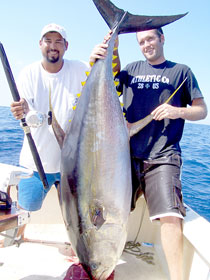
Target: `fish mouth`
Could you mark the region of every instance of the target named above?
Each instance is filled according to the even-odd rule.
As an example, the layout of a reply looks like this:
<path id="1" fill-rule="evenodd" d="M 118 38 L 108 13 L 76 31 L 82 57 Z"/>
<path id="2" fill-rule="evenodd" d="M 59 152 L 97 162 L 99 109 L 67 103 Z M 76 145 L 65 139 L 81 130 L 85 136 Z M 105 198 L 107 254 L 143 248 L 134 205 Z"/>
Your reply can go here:
<path id="1" fill-rule="evenodd" d="M 95 278 L 99 280 L 104 280 L 108 279 L 108 278 L 111 274 L 113 271 L 114 267 L 110 268 L 107 268 L 102 272 L 98 278 Z"/>

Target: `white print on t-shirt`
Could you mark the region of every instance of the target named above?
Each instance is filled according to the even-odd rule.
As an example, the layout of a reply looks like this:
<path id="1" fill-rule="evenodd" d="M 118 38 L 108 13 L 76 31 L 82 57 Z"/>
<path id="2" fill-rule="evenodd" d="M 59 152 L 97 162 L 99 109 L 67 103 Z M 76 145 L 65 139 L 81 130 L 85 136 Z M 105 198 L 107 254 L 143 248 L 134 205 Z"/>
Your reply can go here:
<path id="1" fill-rule="evenodd" d="M 152 88 L 153 89 L 159 89 L 159 84 L 161 83 L 153 83 L 152 85 L 148 83 L 138 83 L 138 84 L 137 88 L 140 89 L 144 89 L 144 88 L 148 89 Z"/>
<path id="2" fill-rule="evenodd" d="M 145 83 L 151 82 L 158 83 L 160 82 L 169 84 L 169 78 L 165 77 L 167 76 L 155 75 L 139 75 L 134 77 L 133 77 L 130 84 L 139 83 L 143 83 L 147 82 Z"/>

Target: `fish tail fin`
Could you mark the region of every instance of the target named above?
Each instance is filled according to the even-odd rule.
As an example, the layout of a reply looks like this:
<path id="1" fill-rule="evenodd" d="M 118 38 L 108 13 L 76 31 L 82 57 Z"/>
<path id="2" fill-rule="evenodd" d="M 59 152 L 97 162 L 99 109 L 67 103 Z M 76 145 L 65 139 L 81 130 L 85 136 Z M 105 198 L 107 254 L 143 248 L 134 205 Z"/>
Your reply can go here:
<path id="1" fill-rule="evenodd" d="M 94 3 L 99 12 L 109 27 L 109 28 L 113 30 L 114 28 L 118 23 L 121 19 L 125 13 L 125 11 L 115 6 L 112 2 L 105 0 L 93 0 Z"/>
<path id="2" fill-rule="evenodd" d="M 93 1 L 99 12 L 109 27 L 109 28 L 113 30 L 117 25 L 118 27 L 118 34 L 126 33 L 130 33 L 140 31 L 159 28 L 166 25 L 171 23 L 185 16 L 187 13 L 177 15 L 165 16 L 154 16 L 134 15 L 129 13 L 115 6 L 111 1 L 107 0 L 93 0 Z"/>

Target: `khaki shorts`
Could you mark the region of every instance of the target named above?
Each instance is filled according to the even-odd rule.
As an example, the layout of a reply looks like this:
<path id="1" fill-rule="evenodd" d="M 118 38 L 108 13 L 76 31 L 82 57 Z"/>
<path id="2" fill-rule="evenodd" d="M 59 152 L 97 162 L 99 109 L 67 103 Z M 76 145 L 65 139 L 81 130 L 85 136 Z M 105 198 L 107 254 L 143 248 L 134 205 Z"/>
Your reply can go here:
<path id="1" fill-rule="evenodd" d="M 132 211 L 135 207 L 135 203 L 139 196 L 143 193 L 145 197 L 147 204 L 151 220 L 158 219 L 162 217 L 171 216 L 176 216 L 182 218 L 186 215 L 184 204 L 183 206 L 182 189 L 180 177 L 182 162 L 180 155 L 174 154 L 174 155 L 160 158 L 153 160 L 149 160 L 143 161 L 136 158 L 132 158 L 132 184 L 133 186 Z"/>

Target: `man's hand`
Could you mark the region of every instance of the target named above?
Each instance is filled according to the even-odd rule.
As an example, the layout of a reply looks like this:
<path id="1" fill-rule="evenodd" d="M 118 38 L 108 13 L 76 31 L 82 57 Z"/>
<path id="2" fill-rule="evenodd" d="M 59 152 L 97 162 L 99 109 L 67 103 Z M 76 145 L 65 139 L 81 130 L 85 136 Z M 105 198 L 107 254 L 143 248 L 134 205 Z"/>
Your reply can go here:
<path id="1" fill-rule="evenodd" d="M 175 107 L 168 104 L 163 104 L 159 106 L 151 113 L 153 115 L 153 119 L 158 121 L 162 120 L 166 118 L 171 119 L 176 119 L 181 117 L 180 114 L 180 109 L 179 107 Z"/>
<path id="2" fill-rule="evenodd" d="M 89 61 L 91 66 L 92 65 L 96 62 L 97 59 L 103 59 L 105 58 L 107 54 L 108 42 L 110 39 L 112 34 L 112 30 L 110 30 L 107 35 L 106 34 L 102 43 L 95 46 L 91 53 Z M 117 36 L 114 47 L 117 48 L 118 48 L 119 44 L 118 36 Z"/>
<path id="3" fill-rule="evenodd" d="M 153 119 L 159 121 L 166 118 L 170 119 L 174 119 L 181 118 L 185 120 L 195 121 L 203 119 L 207 116 L 207 107 L 203 99 L 204 98 L 197 98 L 192 101 L 192 105 L 187 107 L 177 107 L 167 104 L 166 103 L 159 106 L 151 113 L 153 115 Z"/>
<path id="4" fill-rule="evenodd" d="M 104 43 L 102 43 L 97 45 L 96 45 L 92 51 L 90 57 L 89 61 L 91 65 L 95 63 L 97 59 L 104 59 L 106 57 L 107 53 L 108 44 Z"/>
<path id="5" fill-rule="evenodd" d="M 23 118 L 25 114 L 27 114 L 29 112 L 29 108 L 28 104 L 25 99 L 21 98 L 20 101 L 16 102 L 14 102 L 12 103 L 10 109 L 11 107 L 11 111 L 14 117 L 18 120 Z"/>

